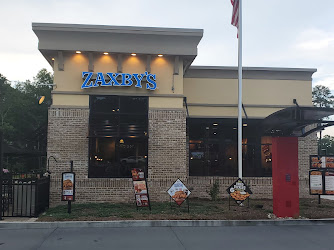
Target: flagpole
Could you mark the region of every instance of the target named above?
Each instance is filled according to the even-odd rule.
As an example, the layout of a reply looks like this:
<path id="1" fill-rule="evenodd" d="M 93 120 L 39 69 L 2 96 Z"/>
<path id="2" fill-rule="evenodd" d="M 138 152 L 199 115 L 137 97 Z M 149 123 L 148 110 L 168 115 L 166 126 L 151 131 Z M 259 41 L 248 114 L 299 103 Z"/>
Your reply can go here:
<path id="1" fill-rule="evenodd" d="M 242 178 L 243 175 L 242 170 L 242 0 L 239 0 L 239 13 L 238 17 L 239 21 L 238 34 L 238 178 Z"/>

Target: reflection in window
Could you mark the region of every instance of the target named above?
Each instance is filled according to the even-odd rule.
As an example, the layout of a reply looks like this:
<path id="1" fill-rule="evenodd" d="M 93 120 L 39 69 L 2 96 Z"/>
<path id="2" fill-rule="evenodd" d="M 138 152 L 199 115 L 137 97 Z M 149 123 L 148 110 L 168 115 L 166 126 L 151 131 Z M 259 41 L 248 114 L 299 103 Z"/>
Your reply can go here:
<path id="1" fill-rule="evenodd" d="M 189 136 L 189 175 L 194 176 L 238 176 L 238 161 L 236 119 L 201 119 L 191 118 L 187 120 Z M 243 153 L 242 157 L 243 161 L 243 176 L 271 176 L 271 137 L 261 137 L 257 130 L 258 120 L 248 120 L 248 125 L 243 127 L 243 136 L 244 136 L 242 149 Z"/>
<path id="2" fill-rule="evenodd" d="M 131 177 L 131 168 L 141 168 L 147 171 L 147 142 L 148 116 L 147 112 L 148 108 L 148 101 L 146 97 L 130 97 L 108 96 L 90 96 L 90 103 L 89 141 L 89 177 L 101 178 L 104 177 Z"/>

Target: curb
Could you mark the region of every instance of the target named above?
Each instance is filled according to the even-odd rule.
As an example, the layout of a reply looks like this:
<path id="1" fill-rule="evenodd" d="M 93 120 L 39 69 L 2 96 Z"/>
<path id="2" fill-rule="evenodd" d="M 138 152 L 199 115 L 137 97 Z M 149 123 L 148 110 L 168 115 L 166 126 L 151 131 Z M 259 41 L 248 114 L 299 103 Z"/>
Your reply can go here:
<path id="1" fill-rule="evenodd" d="M 66 228 L 113 228 L 136 227 L 214 227 L 237 226 L 268 226 L 272 225 L 279 226 L 296 226 L 319 225 L 334 224 L 334 219 L 301 220 L 287 220 L 281 219 L 283 220 L 160 220 L 154 221 L 150 220 L 126 221 L 84 221 L 50 222 L 0 222 L 0 229 L 43 229 Z"/>

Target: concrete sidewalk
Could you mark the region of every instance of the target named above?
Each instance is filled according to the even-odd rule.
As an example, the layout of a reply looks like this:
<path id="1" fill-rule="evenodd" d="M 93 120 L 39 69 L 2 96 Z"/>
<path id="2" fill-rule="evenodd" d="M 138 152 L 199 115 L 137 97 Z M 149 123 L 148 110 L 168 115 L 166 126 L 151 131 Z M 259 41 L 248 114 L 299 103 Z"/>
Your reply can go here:
<path id="1" fill-rule="evenodd" d="M 115 228 L 138 227 L 213 227 L 236 226 L 272 226 L 293 225 L 297 226 L 308 225 L 319 225 L 334 224 L 334 219 L 309 219 L 311 220 L 303 219 L 286 219 L 264 220 L 146 220 L 104 221 L 76 221 L 54 222 L 34 222 L 29 219 L 25 221 L 0 221 L 0 229 L 44 229 L 67 228 Z"/>

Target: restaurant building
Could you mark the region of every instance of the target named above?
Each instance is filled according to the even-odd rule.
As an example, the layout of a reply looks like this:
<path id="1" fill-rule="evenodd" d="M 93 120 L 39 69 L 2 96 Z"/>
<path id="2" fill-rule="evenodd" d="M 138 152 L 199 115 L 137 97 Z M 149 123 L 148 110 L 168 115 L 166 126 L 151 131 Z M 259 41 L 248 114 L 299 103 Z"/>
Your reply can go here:
<path id="1" fill-rule="evenodd" d="M 76 175 L 76 202 L 134 202 L 133 187 L 130 170 L 135 167 L 146 169 L 150 200 L 169 200 L 167 190 L 176 179 L 181 179 L 192 192 L 191 197 L 209 198 L 208 191 L 215 180 L 219 181 L 222 196 L 227 196 L 226 190 L 237 178 L 237 120 L 238 86 L 237 67 L 191 66 L 197 55 L 197 47 L 203 35 L 203 29 L 192 29 L 135 27 L 64 24 L 33 23 L 32 27 L 39 40 L 38 48 L 54 70 L 54 86 L 52 92 L 52 104 L 49 109 L 47 157 L 54 156 L 58 162 L 50 162 L 51 182 L 51 206 L 59 204 L 61 195 L 61 173 L 70 170 L 70 161 L 74 160 L 74 171 Z M 282 131 L 270 129 L 263 124 L 278 111 L 312 106 L 312 75 L 317 69 L 285 68 L 243 67 L 243 178 L 249 185 L 255 198 L 272 198 L 272 135 L 276 136 Z M 315 132 L 298 139 L 298 157 L 300 197 L 308 196 L 309 154 L 317 154 L 317 145 Z M 313 128 L 302 126 L 301 133 Z"/>

